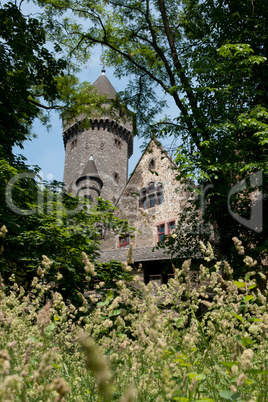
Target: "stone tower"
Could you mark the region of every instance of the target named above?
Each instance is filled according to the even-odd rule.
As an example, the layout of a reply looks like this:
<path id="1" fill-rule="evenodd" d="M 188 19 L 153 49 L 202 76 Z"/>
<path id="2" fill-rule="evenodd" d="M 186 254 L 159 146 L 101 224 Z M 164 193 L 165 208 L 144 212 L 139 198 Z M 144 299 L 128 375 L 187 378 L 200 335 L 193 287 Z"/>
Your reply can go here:
<path id="1" fill-rule="evenodd" d="M 64 128 L 63 135 L 65 150 L 64 183 L 66 187 L 66 191 L 75 195 L 80 195 L 90 199 L 94 202 L 98 196 L 115 203 L 123 190 L 126 184 L 128 177 L 128 160 L 133 152 L 133 115 L 123 107 L 119 107 L 111 113 L 108 113 L 108 109 L 112 102 L 117 99 L 117 93 L 103 71 L 101 76 L 97 79 L 93 85 L 96 89 L 99 95 L 106 95 L 106 100 L 103 106 L 107 111 L 107 115 L 95 115 L 89 116 L 89 124 L 87 124 L 87 128 L 83 128 L 78 121 Z"/>

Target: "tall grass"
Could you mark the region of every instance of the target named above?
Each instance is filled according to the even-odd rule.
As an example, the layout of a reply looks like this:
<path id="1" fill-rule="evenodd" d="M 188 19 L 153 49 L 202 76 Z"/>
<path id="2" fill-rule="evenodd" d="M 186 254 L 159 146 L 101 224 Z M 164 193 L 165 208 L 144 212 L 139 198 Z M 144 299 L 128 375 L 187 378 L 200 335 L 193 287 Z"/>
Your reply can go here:
<path id="1" fill-rule="evenodd" d="M 157 286 L 151 283 L 146 286 L 134 279 L 132 285 L 117 281 L 117 290 L 111 290 L 101 299 L 96 294 L 92 296 L 90 306 L 85 302 L 79 311 L 47 283 L 41 283 L 39 276 L 33 279 L 31 291 L 27 293 L 14 282 L 12 287 L 7 289 L 1 281 L 0 301 L 0 401 L 182 401 L 268 401 L 268 320 L 267 303 L 268 289 L 266 277 L 250 257 L 242 256 L 242 263 L 253 270 L 237 281 L 232 280 L 232 267 L 226 261 L 214 262 L 212 249 L 202 244 L 206 258 L 206 265 L 201 265 L 198 271 L 191 271 L 191 261 L 186 261 L 181 268 L 174 268 L 174 277 L 167 285 Z M 261 282 L 262 292 L 256 285 Z"/>

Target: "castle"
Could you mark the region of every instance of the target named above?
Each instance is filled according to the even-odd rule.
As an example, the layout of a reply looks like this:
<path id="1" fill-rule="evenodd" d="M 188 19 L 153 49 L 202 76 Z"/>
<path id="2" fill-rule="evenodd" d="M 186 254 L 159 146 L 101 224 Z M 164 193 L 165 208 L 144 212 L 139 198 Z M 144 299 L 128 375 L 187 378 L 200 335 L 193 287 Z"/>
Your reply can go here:
<path id="1" fill-rule="evenodd" d="M 127 249 L 131 241 L 133 245 L 133 258 L 135 265 L 142 264 L 145 282 L 156 279 L 165 284 L 172 273 L 170 257 L 161 249 L 152 250 L 162 240 L 165 235 L 169 235 L 175 227 L 179 213 L 184 209 L 189 195 L 182 184 L 176 180 L 176 166 L 167 152 L 153 136 L 151 140 L 132 173 L 128 179 L 128 160 L 133 152 L 133 132 L 135 128 L 135 116 L 127 110 L 119 107 L 118 111 L 112 115 L 104 112 L 101 116 L 97 115 L 90 116 L 89 124 L 83 128 L 78 120 L 65 128 L 63 134 L 65 149 L 64 181 L 67 192 L 84 197 L 94 203 L 99 196 L 113 203 L 118 209 L 117 214 L 120 218 L 127 219 L 130 225 L 135 226 L 134 239 L 127 235 L 123 237 L 107 232 L 103 238 L 101 260 L 105 262 L 112 260 L 125 261 Z M 106 96 L 104 108 L 117 98 L 117 93 L 103 71 L 101 76 L 93 84 L 98 94 Z"/>

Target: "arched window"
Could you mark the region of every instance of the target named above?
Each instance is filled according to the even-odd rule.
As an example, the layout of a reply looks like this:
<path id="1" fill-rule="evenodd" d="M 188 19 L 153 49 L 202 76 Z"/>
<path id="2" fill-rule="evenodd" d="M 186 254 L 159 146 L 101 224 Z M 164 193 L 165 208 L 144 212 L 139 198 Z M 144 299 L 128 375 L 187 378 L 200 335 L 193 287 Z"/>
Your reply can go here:
<path id="1" fill-rule="evenodd" d="M 155 160 L 153 159 L 151 159 L 149 163 L 149 170 L 155 170 Z"/>

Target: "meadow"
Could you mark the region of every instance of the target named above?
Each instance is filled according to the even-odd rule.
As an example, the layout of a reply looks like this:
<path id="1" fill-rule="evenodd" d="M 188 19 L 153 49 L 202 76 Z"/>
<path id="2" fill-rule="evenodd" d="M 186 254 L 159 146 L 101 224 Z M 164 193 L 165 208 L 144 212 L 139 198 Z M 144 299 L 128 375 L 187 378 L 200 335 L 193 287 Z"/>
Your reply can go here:
<path id="1" fill-rule="evenodd" d="M 146 401 L 178 401 L 182 402 L 199 401 L 213 402 L 226 401 L 268 401 L 268 320 L 267 303 L 268 291 L 267 280 L 261 267 L 246 254 L 239 239 L 233 239 L 243 264 L 247 269 L 243 278 L 234 281 L 232 268 L 227 261 L 216 261 L 210 245 L 200 244 L 205 258 L 198 271 L 192 272 L 190 260 L 185 261 L 181 267 L 174 267 L 174 277 L 165 285 L 158 286 L 151 281 L 146 287 L 135 274 L 131 282 L 117 280 L 114 288 L 101 293 L 105 283 L 94 281 L 95 274 L 94 267 L 84 254 L 85 269 L 89 282 L 94 283 L 94 289 L 82 295 L 80 308 L 74 305 L 57 292 L 57 284 L 45 281 L 46 275 L 53 263 L 45 256 L 31 284 L 31 288 L 27 291 L 11 277 L 12 286 L 7 286 L 1 279 L 0 292 L 0 401 L 119 401 L 123 402 Z M 122 270 L 132 270 L 126 263 L 122 263 Z"/>

